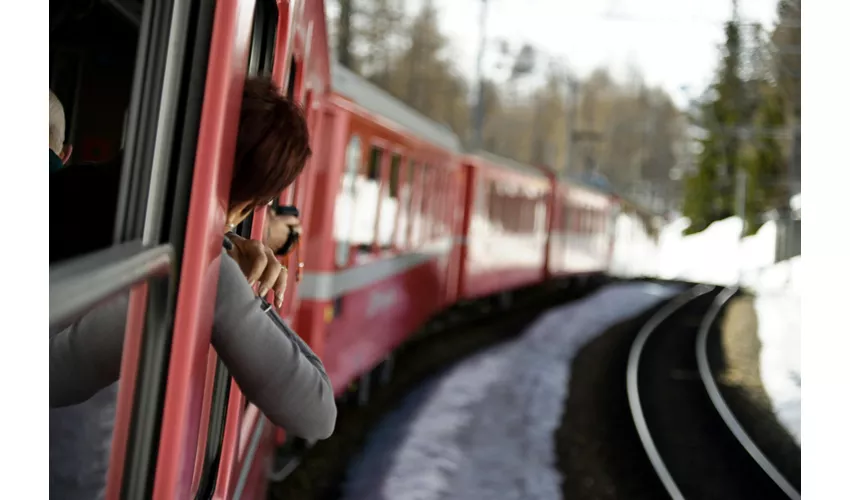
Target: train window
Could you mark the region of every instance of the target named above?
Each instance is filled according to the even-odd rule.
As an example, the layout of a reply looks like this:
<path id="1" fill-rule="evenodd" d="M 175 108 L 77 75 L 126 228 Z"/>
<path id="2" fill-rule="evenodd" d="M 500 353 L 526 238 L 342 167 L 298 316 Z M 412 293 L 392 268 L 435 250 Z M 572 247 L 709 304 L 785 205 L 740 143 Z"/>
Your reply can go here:
<path id="1" fill-rule="evenodd" d="M 494 181 L 489 182 L 487 209 L 488 207 L 488 217 L 489 225 L 493 232 L 500 232 L 501 221 L 500 220 L 500 207 L 499 198 Z"/>
<path id="2" fill-rule="evenodd" d="M 418 227 L 416 244 L 421 245 L 425 243 L 429 240 L 431 227 L 433 223 L 431 215 L 431 209 L 434 200 L 433 177 L 432 167 L 426 163 L 421 170 L 421 178 L 420 182 L 421 186 L 420 193 L 419 218 L 420 222 Z"/>
<path id="3" fill-rule="evenodd" d="M 248 75 L 270 76 L 273 68 L 274 54 L 278 17 L 277 7 L 274 0 L 258 0 L 255 7 L 248 67 Z"/>
<path id="4" fill-rule="evenodd" d="M 442 197 L 442 201 L 439 206 L 440 214 L 439 212 L 440 228 L 439 236 L 442 237 L 448 233 L 448 221 L 449 209 L 451 205 L 450 201 L 451 197 L 451 186 L 449 180 L 449 173 L 447 170 L 443 170 L 441 174 L 442 190 L 441 188 Z"/>
<path id="5" fill-rule="evenodd" d="M 444 187 L 442 183 L 442 170 L 438 167 L 432 170 L 432 187 L 433 199 L 430 206 L 431 226 L 428 239 L 433 240 L 439 236 L 441 228 L 441 219 L 442 207 L 444 199 Z"/>
<path id="6" fill-rule="evenodd" d="M 66 122 L 70 124 L 69 142 L 75 142 L 73 163 L 99 163 L 104 172 L 111 174 L 115 189 L 81 189 L 70 192 L 51 191 L 51 203 L 87 210 L 106 224 L 84 228 L 76 224 L 67 230 L 84 231 L 93 247 L 86 250 L 87 255 L 69 262 L 53 263 L 61 259 L 51 251 L 50 325 L 80 314 L 111 295 L 121 293 L 136 284 L 133 277 L 149 277 L 146 295 L 131 295 L 131 303 L 143 306 L 139 324 L 138 368 L 131 407 L 125 407 L 127 395 L 119 395 L 121 408 L 130 409 L 127 420 L 116 421 L 115 436 L 126 435 L 122 489 L 141 497 L 151 497 L 158 447 L 174 314 L 179 280 L 174 274 L 180 270 L 198 135 L 214 9 L 201 2 L 145 2 L 126 0 L 119 2 L 63 2 L 50 10 L 50 83 L 67 111 Z M 64 241 L 55 231 L 64 231 L 53 221 L 50 240 Z"/>
<path id="7" fill-rule="evenodd" d="M 515 209 L 512 210 L 513 226 L 513 231 L 516 233 L 525 233 L 525 219 L 527 200 L 521 196 L 513 196 L 512 198 Z"/>
<path id="8" fill-rule="evenodd" d="M 382 152 L 378 147 L 372 147 L 369 156 L 369 161 L 366 167 L 366 176 L 358 175 L 357 180 L 353 228 L 351 243 L 356 246 L 362 252 L 370 252 L 375 240 L 375 231 L 377 219 L 377 211 L 380 189 L 380 168 Z"/>
<path id="9" fill-rule="evenodd" d="M 353 135 L 350 139 L 346 150 L 345 163 L 339 191 L 336 198 L 334 218 L 334 238 L 336 242 L 335 261 L 337 266 L 342 267 L 348 263 L 349 257 L 349 247 L 354 223 L 357 219 L 355 213 L 357 193 L 358 175 L 362 161 L 362 144 L 359 136 Z"/>
<path id="10" fill-rule="evenodd" d="M 295 57 L 293 56 L 290 61 L 290 67 L 288 72 L 288 76 L 286 84 L 286 94 L 288 99 L 292 100 L 296 100 L 296 90 L 299 85 L 300 67 L 296 61 Z"/>
<path id="11" fill-rule="evenodd" d="M 368 180 L 376 181 L 380 182 L 380 176 L 382 151 L 379 148 L 373 147 L 370 154 L 370 159 L 368 167 Z"/>
<path id="12" fill-rule="evenodd" d="M 400 172 L 402 158 L 399 154 L 393 155 L 390 170 L 390 177 L 389 194 L 390 198 L 397 199 L 399 194 Z"/>
<path id="13" fill-rule="evenodd" d="M 506 228 L 509 232 L 514 233 L 520 232 L 522 211 L 524 206 L 523 200 L 516 196 L 510 195 L 506 197 Z"/>
<path id="14" fill-rule="evenodd" d="M 406 186 L 408 194 L 406 204 L 407 222 L 404 233 L 404 243 L 406 248 L 411 248 L 413 245 L 413 229 L 417 221 L 418 215 L 416 207 L 416 203 L 421 196 L 419 188 L 417 184 L 416 167 L 414 160 L 410 160 L 407 169 L 407 179 Z"/>
<path id="15" fill-rule="evenodd" d="M 488 194 L 485 180 L 479 177 L 476 183 L 475 190 L 475 216 L 480 219 L 485 218 L 488 208 Z"/>
<path id="16" fill-rule="evenodd" d="M 412 167 L 411 162 L 406 163 L 399 156 L 399 166 L 396 174 L 398 178 L 398 213 L 396 226 L 394 230 L 394 237 L 393 246 L 398 249 L 405 247 L 406 238 L 410 215 L 410 210 L 409 201 L 411 197 L 411 186 L 408 173 Z"/>
<path id="17" fill-rule="evenodd" d="M 515 198 L 518 206 L 516 212 L 516 216 L 515 229 L 517 233 L 524 234 L 526 233 L 527 220 L 528 206 L 528 199 L 521 195 Z"/>
<path id="18" fill-rule="evenodd" d="M 390 161 L 389 178 L 387 188 L 381 191 L 381 203 L 379 227 L 378 241 L 379 245 L 382 249 L 388 248 L 392 242 L 393 233 L 395 229 L 398 207 L 399 171 L 401 163 L 401 156 L 397 154 L 393 154 Z"/>
<path id="19" fill-rule="evenodd" d="M 535 202 L 534 217 L 534 230 L 535 234 L 542 235 L 546 233 L 546 218 L 547 210 L 546 201 L 543 199 L 539 199 Z"/>
<path id="20" fill-rule="evenodd" d="M 432 238 L 436 238 L 441 237 L 444 233 L 444 224 L 445 208 L 447 200 L 447 191 L 445 183 L 445 172 L 440 168 L 435 172 L 436 176 L 436 182 L 434 212 L 434 223 L 432 231 Z"/>

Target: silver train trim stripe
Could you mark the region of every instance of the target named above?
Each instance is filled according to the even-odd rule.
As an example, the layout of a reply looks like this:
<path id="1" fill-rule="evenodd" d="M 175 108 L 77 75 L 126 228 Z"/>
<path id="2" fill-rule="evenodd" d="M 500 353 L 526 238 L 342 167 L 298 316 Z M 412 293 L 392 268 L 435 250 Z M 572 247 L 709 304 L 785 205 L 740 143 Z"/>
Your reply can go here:
<path id="1" fill-rule="evenodd" d="M 342 270 L 329 272 L 305 272 L 302 281 L 298 287 L 298 297 L 303 300 L 329 301 L 354 291 L 403 273 L 426 262 L 449 252 L 452 245 L 453 239 L 448 238 L 426 245 L 411 253 L 405 253 L 388 257 L 378 257 L 378 260 Z"/>
<path id="2" fill-rule="evenodd" d="M 318 301 L 331 301 L 353 291 L 361 289 L 403 273 L 431 260 L 448 254 L 454 246 L 468 244 L 467 238 L 459 237 L 446 237 L 427 244 L 411 252 L 406 252 L 396 255 L 385 255 L 377 257 L 373 261 L 336 271 L 313 272 L 305 271 L 297 292 L 300 299 Z M 554 244 L 560 243 L 555 240 Z"/>

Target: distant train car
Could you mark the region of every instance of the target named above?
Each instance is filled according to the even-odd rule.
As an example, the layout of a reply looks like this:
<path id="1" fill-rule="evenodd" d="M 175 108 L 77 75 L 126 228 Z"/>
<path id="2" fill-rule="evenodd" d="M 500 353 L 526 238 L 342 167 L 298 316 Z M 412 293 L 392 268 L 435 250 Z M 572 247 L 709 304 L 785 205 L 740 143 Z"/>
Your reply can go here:
<path id="1" fill-rule="evenodd" d="M 553 210 L 554 219 L 550 238 L 549 267 L 550 275 L 555 276 L 575 273 L 604 272 L 609 268 L 614 234 L 614 221 L 619 203 L 615 196 L 584 185 L 575 180 L 559 179 L 557 183 L 556 195 Z"/>
<path id="2" fill-rule="evenodd" d="M 459 296 L 465 299 L 472 299 L 539 283 L 546 279 L 547 265 L 548 215 L 550 211 L 552 184 L 551 178 L 544 169 L 529 166 L 485 152 L 464 158 L 466 193 L 463 232 L 464 248 L 461 254 Z"/>

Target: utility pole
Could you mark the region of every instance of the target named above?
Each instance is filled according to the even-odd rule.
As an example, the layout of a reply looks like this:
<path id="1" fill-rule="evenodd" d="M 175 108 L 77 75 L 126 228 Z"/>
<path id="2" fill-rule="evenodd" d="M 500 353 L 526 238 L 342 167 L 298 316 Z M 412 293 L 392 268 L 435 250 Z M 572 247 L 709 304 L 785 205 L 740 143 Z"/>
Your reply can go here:
<path id="1" fill-rule="evenodd" d="M 564 174 L 571 174 L 574 167 L 575 145 L 575 125 L 578 113 L 579 82 L 574 76 L 567 74 L 568 90 L 568 94 L 566 97 L 567 108 L 566 139 L 565 169 Z"/>
<path id="2" fill-rule="evenodd" d="M 747 197 L 747 185 L 748 177 L 745 170 L 739 169 L 736 173 L 736 181 L 735 186 L 736 190 L 735 209 L 742 222 L 741 231 L 738 237 L 738 250 L 740 254 L 743 250 L 743 239 L 748 229 L 748 225 L 746 209 Z M 742 283 L 744 268 L 739 264 L 738 275 L 738 283 Z"/>
<path id="3" fill-rule="evenodd" d="M 488 0 L 482 0 L 481 7 L 479 24 L 480 36 L 480 43 L 477 58 L 477 65 L 476 69 L 477 75 L 477 91 L 476 104 L 474 108 L 474 114 L 472 118 L 473 128 L 473 142 L 472 140 L 473 151 L 481 149 L 483 137 L 484 107 L 484 87 L 483 62 L 486 45 L 486 24 Z"/>

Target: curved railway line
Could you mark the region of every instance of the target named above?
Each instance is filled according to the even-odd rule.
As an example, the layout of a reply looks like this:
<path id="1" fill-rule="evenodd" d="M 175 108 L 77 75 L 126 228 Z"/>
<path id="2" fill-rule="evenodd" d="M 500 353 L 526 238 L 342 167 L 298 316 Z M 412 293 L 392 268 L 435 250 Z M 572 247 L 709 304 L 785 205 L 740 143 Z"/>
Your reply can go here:
<path id="1" fill-rule="evenodd" d="M 717 347 L 713 334 L 720 311 L 737 292 L 737 288 L 726 288 L 698 285 L 672 299 L 644 325 L 633 342 L 629 355 L 626 379 L 628 402 L 638 435 L 654 470 L 670 497 L 676 499 L 800 499 L 799 489 L 788 481 L 753 440 L 729 408 L 719 388 L 711 362 L 712 349 Z"/>

